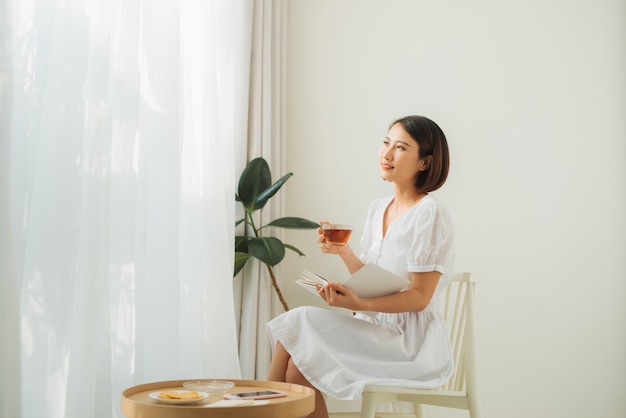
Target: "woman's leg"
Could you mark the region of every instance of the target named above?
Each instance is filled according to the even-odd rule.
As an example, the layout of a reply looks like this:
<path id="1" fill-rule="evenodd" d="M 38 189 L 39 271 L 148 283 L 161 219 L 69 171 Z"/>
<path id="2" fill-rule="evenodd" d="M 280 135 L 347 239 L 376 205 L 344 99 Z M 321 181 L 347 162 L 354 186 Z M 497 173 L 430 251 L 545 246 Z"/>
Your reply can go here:
<path id="1" fill-rule="evenodd" d="M 269 368 L 267 380 L 272 381 L 282 382 L 286 382 L 286 375 L 288 363 L 291 358 L 290 354 L 286 351 L 282 344 L 281 344 L 279 340 L 276 344 L 270 366 Z"/>
<path id="2" fill-rule="evenodd" d="M 328 414 L 325 401 L 320 391 L 311 385 L 306 378 L 302 375 L 293 362 L 290 355 L 279 341 L 276 345 L 268 373 L 267 380 L 272 381 L 285 382 L 297 384 L 309 387 L 313 389 L 315 393 L 315 411 L 308 418 L 328 418 Z"/>
<path id="3" fill-rule="evenodd" d="M 313 413 L 308 416 L 308 418 L 328 418 L 328 411 L 322 393 L 309 382 L 300 372 L 298 368 L 294 364 L 290 357 L 288 363 L 287 370 L 285 375 L 287 383 L 292 383 L 312 388 L 315 393 L 315 409 Z"/>

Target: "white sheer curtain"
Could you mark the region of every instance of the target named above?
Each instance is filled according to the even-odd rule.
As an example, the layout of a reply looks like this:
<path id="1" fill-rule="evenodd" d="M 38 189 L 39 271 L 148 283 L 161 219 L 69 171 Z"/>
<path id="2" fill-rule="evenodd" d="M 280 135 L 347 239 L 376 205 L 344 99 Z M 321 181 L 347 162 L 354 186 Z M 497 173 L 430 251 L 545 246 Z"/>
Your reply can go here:
<path id="1" fill-rule="evenodd" d="M 18 284 L 15 272 L 14 246 L 11 235 L 11 217 L 9 211 L 10 169 L 10 114 L 11 84 L 10 75 L 11 39 L 8 24 L 9 9 L 7 3 L 0 1 L 0 342 L 0 417 L 20 417 L 19 389 L 21 380 L 19 370 L 19 296 L 17 288 Z"/>
<path id="2" fill-rule="evenodd" d="M 247 126 L 252 2 L 227 0 L 5 0 L 0 25 L 3 43 L 0 85 L 2 89 L 2 167 L 0 171 L 2 254 L 2 352 L 18 360 L 19 368 L 3 369 L 2 413 L 20 413 L 22 417 L 119 417 L 119 395 L 124 388 L 142 382 L 175 378 L 240 377 L 232 288 L 234 213 L 235 149 L 246 141 Z M 22 390 L 19 398 L 15 389 L 5 396 L 4 389 L 13 382 Z M 4 335 L 21 337 L 6 341 Z"/>
<path id="3" fill-rule="evenodd" d="M 252 55 L 250 83 L 249 128 L 247 149 L 245 153 L 247 161 L 260 156 L 266 159 L 270 167 L 273 182 L 286 173 L 284 170 L 286 69 L 286 26 L 287 0 L 254 0 L 254 6 Z M 240 361 L 243 378 L 266 380 L 271 356 L 271 351 L 265 325 L 270 319 L 283 311 L 282 306 L 276 296 L 266 269 L 258 261 L 250 261 L 235 280 L 235 294 L 239 315 L 239 339 Z M 271 199 L 261 212 L 261 224 L 265 224 L 272 220 L 282 216 L 283 206 L 281 199 L 282 190 Z M 274 269 L 280 283 L 281 279 L 281 267 L 279 263 Z M 240 173 L 246 162 L 240 160 L 238 168 Z M 280 230 L 274 230 L 273 234 L 280 234 Z"/>

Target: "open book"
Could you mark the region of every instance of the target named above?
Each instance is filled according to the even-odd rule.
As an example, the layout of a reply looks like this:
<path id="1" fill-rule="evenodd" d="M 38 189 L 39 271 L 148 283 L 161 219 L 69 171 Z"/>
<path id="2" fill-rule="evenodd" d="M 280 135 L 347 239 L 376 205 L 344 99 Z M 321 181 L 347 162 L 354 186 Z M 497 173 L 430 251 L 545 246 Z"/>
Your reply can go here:
<path id="1" fill-rule="evenodd" d="M 377 265 L 368 263 L 366 264 L 354 274 L 340 284 L 355 292 L 361 298 L 370 298 L 390 295 L 408 287 L 410 281 L 402 277 Z M 324 278 L 311 272 L 304 270 L 296 283 L 311 292 L 319 296 L 315 286 L 316 283 L 324 286 L 328 281 Z M 375 316 L 376 312 L 363 312 L 371 316 Z"/>

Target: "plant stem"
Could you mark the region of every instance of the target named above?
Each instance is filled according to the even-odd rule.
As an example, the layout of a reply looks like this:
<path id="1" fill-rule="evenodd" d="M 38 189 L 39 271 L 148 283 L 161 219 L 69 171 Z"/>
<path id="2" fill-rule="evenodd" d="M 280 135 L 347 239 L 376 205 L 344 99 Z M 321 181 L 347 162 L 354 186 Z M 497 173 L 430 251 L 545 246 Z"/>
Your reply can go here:
<path id="1" fill-rule="evenodd" d="M 247 216 L 248 220 L 246 220 L 246 222 L 252 229 L 256 237 L 259 237 L 259 232 L 256 227 L 254 222 L 254 218 L 252 212 L 247 212 Z"/>
<path id="2" fill-rule="evenodd" d="M 285 311 L 288 311 L 289 309 L 288 305 L 282 293 L 278 284 L 277 279 L 274 273 L 273 269 L 269 264 L 265 264 L 270 276 L 272 283 L 274 289 Z M 252 212 L 248 212 L 247 215 L 248 220 L 246 222 L 252 229 L 255 237 L 260 237 L 259 230 L 256 228 L 252 214 Z"/>
<path id="3" fill-rule="evenodd" d="M 277 280 L 272 267 L 270 265 L 266 264 L 266 266 L 270 275 L 273 287 L 279 299 L 282 304 L 285 311 L 289 311 L 289 308 L 287 303 L 278 285 Z"/>

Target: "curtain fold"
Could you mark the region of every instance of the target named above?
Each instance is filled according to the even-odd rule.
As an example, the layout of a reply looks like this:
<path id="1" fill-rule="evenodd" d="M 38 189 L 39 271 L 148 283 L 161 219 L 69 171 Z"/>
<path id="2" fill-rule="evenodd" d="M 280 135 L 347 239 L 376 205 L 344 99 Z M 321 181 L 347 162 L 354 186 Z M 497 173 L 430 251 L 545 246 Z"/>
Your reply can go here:
<path id="1" fill-rule="evenodd" d="M 114 0 L 10 0 L 1 6 L 0 34 L 10 34 L 2 45 L 0 83 L 2 90 L 0 194 L 2 243 L 2 334 L 17 337 L 1 348 L 18 366 L 6 369 L 21 393 L 1 393 L 2 416 L 33 417 L 119 416 L 119 395 L 125 387 L 157 379 L 240 378 L 232 284 L 234 233 L 234 154 L 246 141 L 252 11 L 252 1 Z"/>
<path id="2" fill-rule="evenodd" d="M 286 59 L 286 24 L 287 4 L 286 0 L 255 0 L 254 5 L 252 57 L 250 79 L 250 95 L 248 141 L 246 153 L 246 161 L 259 157 L 265 157 L 270 167 L 273 182 L 283 175 L 284 161 Z M 242 374 L 245 378 L 266 379 L 271 357 L 271 350 L 265 327 L 266 322 L 281 312 L 283 308 L 276 296 L 266 269 L 261 263 L 254 261 L 248 263 L 235 279 L 236 287 L 236 303 L 239 307 L 239 349 Z M 283 210 L 284 204 L 278 192 L 261 211 L 261 225 L 279 217 Z M 280 264 L 274 268 L 280 284 L 282 278 Z M 245 162 L 239 162 L 239 174 L 243 169 Z M 280 237 L 280 230 L 272 231 Z"/>
<path id="3" fill-rule="evenodd" d="M 18 281 L 15 271 L 15 250 L 16 244 L 12 238 L 13 225 L 11 224 L 10 203 L 10 169 L 11 154 L 10 137 L 11 127 L 10 108 L 12 95 L 11 90 L 11 51 L 10 8 L 8 2 L 0 2 L 0 329 L 2 341 L 0 345 L 0 417 L 20 417 L 20 392 L 21 378 L 20 374 L 19 331 L 19 304 Z"/>

